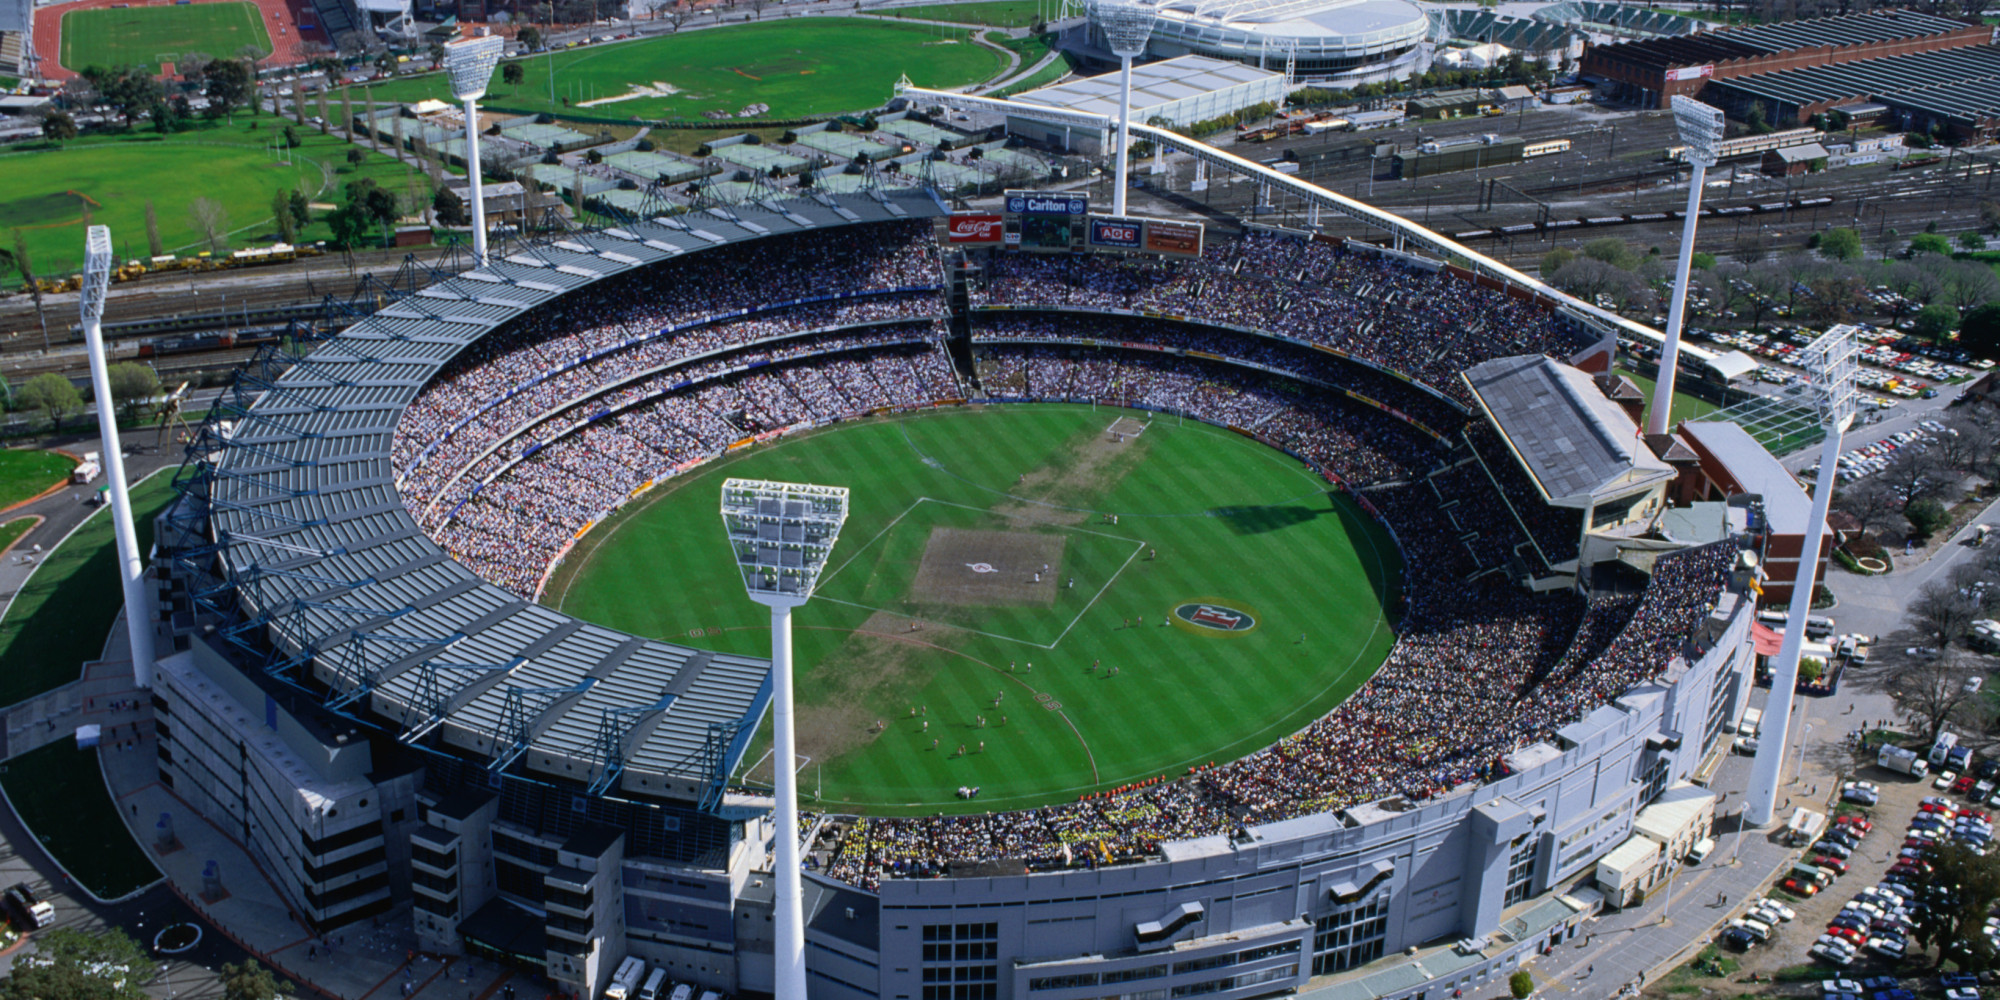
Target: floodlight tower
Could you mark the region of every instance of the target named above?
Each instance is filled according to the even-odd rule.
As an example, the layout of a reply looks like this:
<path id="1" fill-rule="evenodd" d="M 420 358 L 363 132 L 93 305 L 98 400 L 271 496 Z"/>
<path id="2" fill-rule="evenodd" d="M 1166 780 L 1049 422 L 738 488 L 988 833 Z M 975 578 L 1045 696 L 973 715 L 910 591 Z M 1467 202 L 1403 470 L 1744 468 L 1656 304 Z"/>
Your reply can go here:
<path id="1" fill-rule="evenodd" d="M 505 45 L 503 37 L 490 35 L 485 37 L 463 39 L 445 44 L 443 60 L 454 96 L 463 103 L 466 122 L 466 160 L 470 187 L 475 261 L 482 267 L 487 263 L 487 239 L 478 138 L 477 100 L 483 96 Z"/>
<path id="2" fill-rule="evenodd" d="M 1113 215 L 1124 216 L 1126 209 L 1132 59 L 1145 51 L 1157 13 L 1152 5 L 1134 0 L 1094 0 L 1090 11 L 1103 33 L 1112 52 L 1119 57 L 1121 65 Z"/>
<path id="3" fill-rule="evenodd" d="M 1718 161 L 1717 147 L 1724 134 L 1724 112 L 1688 97 L 1675 95 L 1671 102 L 1677 130 L 1687 148 L 1686 156 L 1693 166 L 1680 250 L 1677 260 L 1676 278 L 1647 431 L 1651 434 L 1664 434 L 1668 431 L 1686 299 L 1700 203 L 1704 189 L 1706 169 Z"/>
<path id="4" fill-rule="evenodd" d="M 1826 519 L 1838 472 L 1837 462 L 1846 429 L 1851 425 L 1856 409 L 1855 379 L 1859 351 L 1853 326 L 1839 325 L 1830 329 L 1801 351 L 1801 363 L 1809 380 L 1804 388 L 1825 432 L 1806 535 L 1800 554 L 1784 637 L 1778 657 L 1771 664 L 1772 686 L 1763 717 L 1763 733 L 1756 754 L 1744 812 L 1744 821 L 1755 827 L 1771 823 L 1787 743 L 1801 650 L 1818 576 L 1819 554 L 1826 527 Z"/>
<path id="5" fill-rule="evenodd" d="M 89 365 L 101 439 L 102 464 L 107 476 L 135 684 L 147 690 L 153 683 L 154 660 L 153 635 L 143 590 L 143 568 L 137 544 L 113 396 L 110 389 L 101 322 L 113 257 L 113 243 L 107 226 L 95 225 L 87 230 L 84 278 L 80 294 L 81 318 L 86 338 Z"/>
<path id="6" fill-rule="evenodd" d="M 809 601 L 848 512 L 847 488 L 731 478 L 722 486 L 721 511 L 729 541 L 750 599 L 771 608 L 772 634 L 775 885 L 774 996 L 805 999 L 806 989 L 799 841 L 790 611 Z"/>

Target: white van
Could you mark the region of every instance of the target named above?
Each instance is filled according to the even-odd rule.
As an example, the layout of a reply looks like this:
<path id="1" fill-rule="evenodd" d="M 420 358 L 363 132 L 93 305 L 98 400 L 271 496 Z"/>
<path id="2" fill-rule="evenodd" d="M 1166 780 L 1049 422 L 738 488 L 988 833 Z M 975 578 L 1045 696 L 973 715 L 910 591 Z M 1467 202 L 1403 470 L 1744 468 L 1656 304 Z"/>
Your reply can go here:
<path id="1" fill-rule="evenodd" d="M 639 993 L 639 1000 L 659 1000 L 659 992 L 667 980 L 665 968 L 656 968 L 648 976 L 643 987 Z"/>
<path id="2" fill-rule="evenodd" d="M 714 991 L 710 990 L 704 990 L 701 995 L 700 1000 L 721 1000 L 720 995 Z"/>
<path id="3" fill-rule="evenodd" d="M 1689 864 L 1701 864 L 1716 846 L 1714 838 L 1703 838 L 1692 847 L 1687 856 Z"/>
<path id="4" fill-rule="evenodd" d="M 689 984 L 682 983 L 676 986 L 671 995 L 671 1000 L 692 1000 L 693 996 L 693 987 Z"/>

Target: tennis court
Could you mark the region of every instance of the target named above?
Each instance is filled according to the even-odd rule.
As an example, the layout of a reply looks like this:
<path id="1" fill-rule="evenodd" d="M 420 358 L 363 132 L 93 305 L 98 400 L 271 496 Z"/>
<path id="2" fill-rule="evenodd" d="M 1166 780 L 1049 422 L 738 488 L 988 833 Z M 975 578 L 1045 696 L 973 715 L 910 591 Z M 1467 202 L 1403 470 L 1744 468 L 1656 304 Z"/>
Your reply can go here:
<path id="1" fill-rule="evenodd" d="M 713 157 L 761 173 L 767 173 L 774 167 L 784 172 L 792 172 L 804 167 L 809 163 L 805 159 L 760 145 L 738 144 L 713 148 Z"/>
<path id="2" fill-rule="evenodd" d="M 652 179 L 663 179 L 668 183 L 677 183 L 701 176 L 706 172 L 701 165 L 685 160 L 653 152 L 635 150 L 613 154 L 605 158 L 605 162 L 619 169 L 643 178 Z"/>

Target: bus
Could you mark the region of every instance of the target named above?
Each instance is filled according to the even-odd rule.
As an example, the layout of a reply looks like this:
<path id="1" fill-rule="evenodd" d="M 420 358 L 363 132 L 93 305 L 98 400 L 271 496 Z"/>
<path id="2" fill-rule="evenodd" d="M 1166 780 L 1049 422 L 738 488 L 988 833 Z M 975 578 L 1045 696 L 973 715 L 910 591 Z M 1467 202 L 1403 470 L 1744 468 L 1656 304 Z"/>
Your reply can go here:
<path id="1" fill-rule="evenodd" d="M 1559 139 L 1527 144 L 1523 150 L 1524 159 L 1564 152 L 1571 148 L 1571 140 L 1565 139 Z"/>

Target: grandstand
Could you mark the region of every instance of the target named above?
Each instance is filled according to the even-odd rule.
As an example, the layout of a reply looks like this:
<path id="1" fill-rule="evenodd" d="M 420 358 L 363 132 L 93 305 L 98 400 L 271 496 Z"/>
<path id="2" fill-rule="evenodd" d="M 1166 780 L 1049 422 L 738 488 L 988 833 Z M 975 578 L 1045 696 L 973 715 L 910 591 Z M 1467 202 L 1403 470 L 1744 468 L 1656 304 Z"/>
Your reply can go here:
<path id="1" fill-rule="evenodd" d="M 1701 20 L 1638 6 L 1582 0 L 1564 0 L 1538 9 L 1530 16 L 1535 20 L 1572 27 L 1593 35 L 1615 38 L 1640 39 L 1681 37 L 1696 34 L 1708 26 Z"/>
<path id="2" fill-rule="evenodd" d="M 800 835 L 807 849 L 809 963 L 815 997 L 1101 996 L 1106 983 L 1238 999 L 1367 980 L 1369 995 L 1402 998 L 1438 988 L 1402 951 L 1478 936 L 1488 943 L 1429 966 L 1459 990 L 1501 979 L 1524 954 L 1572 936 L 1592 910 L 1540 897 L 1587 870 L 1629 832 L 1636 808 L 1692 777 L 1749 694 L 1749 606 L 1735 572 L 1741 537 L 1688 546 L 1647 530 L 1669 476 L 1637 437 L 1617 380 L 1590 379 L 1614 333 L 1588 306 L 1404 250 L 1436 234 L 1397 230 L 1394 250 L 1262 229 L 1212 234 L 1198 260 L 940 252 L 933 227 L 946 208 L 928 190 L 768 200 L 563 235 L 401 298 L 302 355 L 269 354 L 243 373 L 202 427 L 159 535 L 163 761 L 161 780 L 177 788 L 252 787 L 198 799 L 211 818 L 270 827 L 253 847 L 316 931 L 413 904 L 423 946 L 532 964 L 565 992 L 593 995 L 628 954 L 720 990 L 768 991 L 771 839 Z M 968 398 L 991 403 L 1063 400 L 1146 408 L 1228 428 L 1293 455 L 1391 528 L 1406 566 L 1394 648 L 1377 674 L 1330 714 L 1260 751 L 1040 809 L 925 817 L 813 816 L 797 831 L 774 831 L 756 789 L 730 786 L 769 694 L 762 660 L 612 631 L 532 603 L 576 539 L 645 490 L 761 437 Z M 664 573 L 660 597 L 701 604 L 738 596 L 680 592 Z M 309 817 L 286 805 L 301 791 L 326 805 Z M 274 777 L 227 786 L 251 761 Z M 1420 865 L 1410 842 L 1441 846 Z"/>
<path id="3" fill-rule="evenodd" d="M 33 65 L 35 54 L 33 35 L 35 8 L 33 0 L 0 0 L 0 74 L 15 76 L 33 76 Z"/>
<path id="4" fill-rule="evenodd" d="M 1431 24 L 1423 9 L 1405 0 L 1230 0 L 1220 3 L 1197 3 L 1186 0 L 1152 0 L 1158 16 L 1147 51 L 1158 58 L 1199 55 L 1282 72 L 1293 83 L 1320 82 L 1348 86 L 1400 77 L 1422 67 L 1422 44 Z M 1109 49 L 1093 24 L 1087 53 L 1109 61 Z"/>

